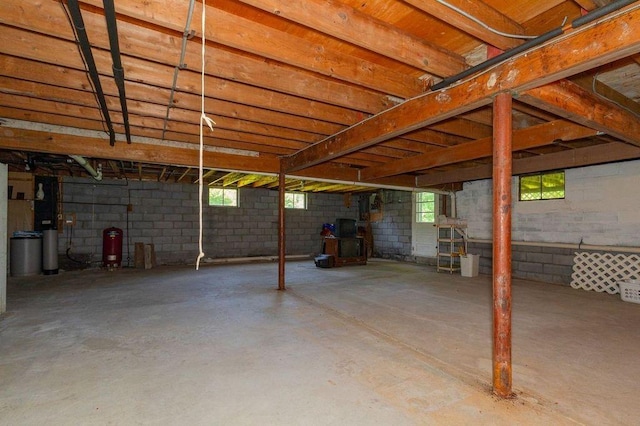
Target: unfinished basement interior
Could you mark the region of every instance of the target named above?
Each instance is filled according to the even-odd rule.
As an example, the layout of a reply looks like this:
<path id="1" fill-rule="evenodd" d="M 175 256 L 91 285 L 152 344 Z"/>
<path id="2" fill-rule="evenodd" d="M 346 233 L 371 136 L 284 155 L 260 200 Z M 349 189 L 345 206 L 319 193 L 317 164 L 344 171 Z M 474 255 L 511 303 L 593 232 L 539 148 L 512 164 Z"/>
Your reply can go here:
<path id="1" fill-rule="evenodd" d="M 162 0 L 5 0 L 0 3 L 0 279 L 0 424 L 441 425 L 632 425 L 640 419 L 640 123 L 640 2 L 628 0 Z"/>

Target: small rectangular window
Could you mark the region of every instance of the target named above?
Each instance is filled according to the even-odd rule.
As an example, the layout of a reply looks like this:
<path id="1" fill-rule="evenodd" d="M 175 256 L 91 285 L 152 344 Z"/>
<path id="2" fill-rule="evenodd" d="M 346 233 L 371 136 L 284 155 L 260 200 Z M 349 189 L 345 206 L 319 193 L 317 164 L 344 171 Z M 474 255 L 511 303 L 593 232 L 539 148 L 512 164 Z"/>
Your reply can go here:
<path id="1" fill-rule="evenodd" d="M 430 192 L 417 192 L 416 195 L 416 222 L 421 223 L 435 223 L 435 194 Z"/>
<path id="2" fill-rule="evenodd" d="M 221 206 L 238 207 L 238 190 L 234 188 L 209 188 L 209 206 Z"/>
<path id="3" fill-rule="evenodd" d="M 285 192 L 285 208 L 296 209 L 306 209 L 306 193 L 290 192 Z"/>
<path id="4" fill-rule="evenodd" d="M 555 172 L 540 173 L 533 175 L 520 176 L 519 181 L 519 200 L 522 201 L 559 199 L 565 199 L 565 175 L 564 171 L 553 171 Z"/>

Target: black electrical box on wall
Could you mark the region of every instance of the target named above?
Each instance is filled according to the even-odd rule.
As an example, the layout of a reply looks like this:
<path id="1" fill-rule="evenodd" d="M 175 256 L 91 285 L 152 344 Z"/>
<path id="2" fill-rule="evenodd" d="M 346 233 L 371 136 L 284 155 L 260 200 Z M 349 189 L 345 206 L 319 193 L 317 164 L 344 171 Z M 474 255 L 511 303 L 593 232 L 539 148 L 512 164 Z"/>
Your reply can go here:
<path id="1" fill-rule="evenodd" d="M 55 229 L 57 225 L 58 187 L 58 181 L 57 177 L 39 176 L 35 176 L 34 201 L 34 231 L 42 231 L 48 229 Z"/>

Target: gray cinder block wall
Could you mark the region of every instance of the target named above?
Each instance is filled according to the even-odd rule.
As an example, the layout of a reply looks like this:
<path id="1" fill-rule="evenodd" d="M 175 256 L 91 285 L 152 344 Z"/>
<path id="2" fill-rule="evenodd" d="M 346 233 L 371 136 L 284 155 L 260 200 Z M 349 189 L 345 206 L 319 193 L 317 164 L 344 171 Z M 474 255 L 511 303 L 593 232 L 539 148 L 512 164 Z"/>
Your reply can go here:
<path id="1" fill-rule="evenodd" d="M 412 221 L 412 200 L 410 192 L 388 190 L 384 190 L 382 195 L 383 201 L 383 218 L 376 222 L 371 223 L 374 241 L 374 248 L 373 253 L 375 257 L 389 258 L 398 260 L 413 261 L 417 260 L 411 255 Z"/>
<path id="2" fill-rule="evenodd" d="M 638 168 L 640 161 L 632 161 L 565 170 L 565 198 L 556 200 L 518 201 L 518 180 L 515 176 L 512 181 L 513 189 L 512 271 L 514 276 L 529 279 L 562 284 L 570 284 L 575 252 L 591 251 L 600 253 L 631 254 L 626 249 L 634 249 L 640 246 L 638 235 L 640 231 L 640 198 L 633 195 L 633 188 L 637 188 L 640 182 Z M 490 179 L 466 183 L 463 191 L 457 193 L 458 215 L 468 221 L 468 233 L 471 239 L 486 241 L 469 245 L 469 252 L 481 254 L 480 273 L 491 273 L 492 257 L 492 218 L 492 185 Z M 585 250 L 580 246 L 590 246 L 599 250 Z M 564 248 L 568 245 L 576 248 Z"/>
<path id="3" fill-rule="evenodd" d="M 512 245 L 512 275 L 517 278 L 567 285 L 570 285 L 575 250 L 567 248 L 549 247 L 522 245 Z M 468 243 L 468 249 L 469 253 L 480 255 L 479 273 L 484 274 L 492 274 L 493 246 L 489 243 Z"/>
<path id="4" fill-rule="evenodd" d="M 65 218 L 75 215 L 76 223 L 72 226 L 64 226 L 59 238 L 59 252 L 64 255 L 68 247 L 73 258 L 99 263 L 102 258 L 102 231 L 113 226 L 123 230 L 123 266 L 133 265 L 134 243 L 154 244 L 158 263 L 194 263 L 198 253 L 198 186 L 191 184 L 115 180 L 98 182 L 88 179 L 64 177 L 62 187 L 62 213 Z M 213 207 L 206 204 L 206 189 L 203 219 L 205 257 L 218 258 L 277 255 L 278 227 L 278 191 L 258 188 L 240 188 L 239 207 Z M 333 223 L 336 218 L 358 218 L 358 208 L 355 202 L 346 208 L 343 194 L 309 193 L 307 210 L 286 209 L 287 238 L 286 243 L 287 254 L 313 255 L 322 250 L 320 233 L 323 223 Z"/>

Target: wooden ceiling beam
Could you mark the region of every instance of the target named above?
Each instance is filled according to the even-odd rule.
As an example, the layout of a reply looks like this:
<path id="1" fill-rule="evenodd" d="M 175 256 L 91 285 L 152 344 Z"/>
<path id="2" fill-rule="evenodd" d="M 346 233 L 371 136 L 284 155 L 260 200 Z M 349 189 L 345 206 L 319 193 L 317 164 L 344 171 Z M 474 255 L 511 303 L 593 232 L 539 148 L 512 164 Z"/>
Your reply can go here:
<path id="1" fill-rule="evenodd" d="M 268 176 L 261 176 L 261 178 L 253 183 L 251 186 L 255 188 L 264 186 L 272 183 L 278 180 L 278 176 L 270 176 L 266 175 Z"/>
<path id="2" fill-rule="evenodd" d="M 574 0 L 575 3 L 583 9 L 587 11 L 591 11 L 597 8 L 599 6 L 593 1 L 595 0 Z"/>
<path id="3" fill-rule="evenodd" d="M 250 174 L 246 175 L 241 179 L 237 182 L 237 187 L 243 187 L 254 183 L 262 179 L 265 176 L 258 174 Z"/>
<path id="4" fill-rule="evenodd" d="M 523 40 L 503 36 L 488 30 L 479 24 L 435 0 L 405 0 L 406 2 L 444 22 L 455 27 L 479 40 L 503 50 L 507 50 L 521 44 Z M 519 24 L 482 1 L 473 2 L 462 0 L 448 0 L 448 3 L 459 9 L 464 11 L 482 22 L 503 33 L 521 35 L 525 35 L 525 29 Z"/>
<path id="5" fill-rule="evenodd" d="M 19 6 L 11 2 L 0 2 L 0 15 L 5 23 L 41 33 L 72 40 L 73 36 L 59 3 L 50 1 L 36 4 L 24 3 Z M 124 47 L 123 54 L 151 60 L 168 65 L 178 65 L 180 41 L 179 37 L 162 33 L 121 20 L 118 25 L 119 37 L 128 41 Z M 235 73 L 235 79 L 239 75 L 253 75 L 252 68 L 264 75 L 278 72 L 278 64 L 267 64 L 263 61 L 250 58 L 240 54 L 223 50 L 210 46 L 208 53 L 216 59 L 207 71 L 215 75 L 215 71 L 224 72 L 220 69 L 241 68 L 243 73 Z M 104 16 L 84 10 L 83 17 L 89 38 L 93 45 L 108 51 L 110 47 Z M 215 27 L 215 34 L 221 28 L 228 26 L 234 34 L 239 30 L 234 21 L 243 21 L 242 18 L 208 7 L 209 11 L 213 13 L 215 19 L 223 19 Z M 200 62 L 200 52 L 196 49 L 187 49 L 184 62 L 191 71 L 198 71 L 197 66 Z M 132 1 L 117 5 L 119 10 L 130 10 L 139 7 L 154 8 L 153 3 Z M 413 84 L 414 89 L 410 92 L 404 91 L 403 96 L 414 95 L 421 92 L 421 84 L 417 79 Z M 175 20 L 175 16 L 166 4 L 158 5 L 152 12 L 165 11 Z M 353 90 L 353 87 L 340 85 L 339 91 L 335 92 L 335 98 L 339 98 L 341 92 Z M 320 85 L 320 81 L 309 75 L 307 84 Z M 255 43 L 252 37 L 245 37 L 241 34 L 236 34 L 237 38 Z M 326 90 L 335 83 L 325 79 Z M 48 19 L 31 19 L 32 16 L 42 16 L 46 15 Z M 100 71 L 110 72 L 110 68 L 97 67 Z M 182 32 L 184 23 L 180 22 L 179 36 Z M 311 59 L 307 52 L 299 56 Z M 398 86 L 409 83 L 403 80 L 397 83 Z M 288 80 L 291 80 L 292 73 L 288 70 Z M 384 87 L 378 87 L 374 90 L 382 91 Z M 260 33 L 255 27 L 253 34 Z M 123 61 L 127 69 L 127 59 Z M 152 24 L 157 25 L 155 18 Z M 272 44 L 280 49 L 278 44 Z M 376 95 L 379 99 L 383 96 Z"/>
<path id="6" fill-rule="evenodd" d="M 401 138 L 421 142 L 431 146 L 442 147 L 452 146 L 469 141 L 469 138 L 462 137 L 449 134 L 428 129 L 418 129 L 418 130 L 406 133 Z"/>
<path id="7" fill-rule="evenodd" d="M 609 143 L 575 149 L 571 149 L 559 152 L 521 159 L 514 159 L 513 164 L 513 175 L 540 172 L 559 169 L 566 169 L 589 166 L 611 162 L 631 160 L 640 158 L 640 148 L 620 143 Z M 490 179 L 492 175 L 492 164 L 467 168 L 459 168 L 449 171 L 422 175 L 417 177 L 417 186 L 422 187 L 430 187 L 457 182 L 465 182 L 483 179 Z"/>
<path id="8" fill-rule="evenodd" d="M 221 116 L 264 124 L 285 123 L 287 128 L 296 129 L 319 134 L 329 134 L 341 130 L 343 126 L 319 120 L 242 104 L 207 98 L 205 102 L 206 110 Z M 95 98 L 91 92 L 51 85 L 45 82 L 50 76 L 43 75 L 40 81 L 30 81 L 24 80 L 22 75 L 11 75 L 5 76 L 0 75 L 0 92 L 28 96 L 68 103 L 75 103 L 86 106 L 95 107 Z M 127 88 L 128 100 L 143 107 L 149 115 L 164 118 L 166 114 L 166 105 L 149 104 L 149 88 L 135 82 L 127 82 Z M 175 95 L 173 111 L 190 111 L 200 113 L 200 104 L 201 100 L 199 95 L 180 92 Z M 119 94 L 106 91 L 107 99 L 111 101 L 109 109 L 119 109 L 118 100 L 112 100 Z M 169 99 L 169 89 L 153 88 L 154 92 L 162 99 Z M 78 77 L 84 78 L 84 73 L 78 73 Z"/>
<path id="9" fill-rule="evenodd" d="M 69 103 L 63 103 L 58 101 L 52 100 L 41 99 L 33 97 L 22 96 L 15 94 L 10 94 L 0 91 L 0 106 L 4 106 L 10 108 L 22 109 L 31 111 L 35 117 L 38 112 L 58 115 L 73 118 L 80 117 L 84 120 L 91 120 L 97 123 L 102 123 L 102 115 L 95 101 L 93 106 L 86 106 Z M 112 121 L 118 122 L 116 119 Z"/>
<path id="10" fill-rule="evenodd" d="M 640 9 L 632 8 L 623 14 L 584 26 L 523 55 L 512 58 L 477 76 L 457 85 L 408 100 L 394 108 L 378 114 L 341 132 L 283 159 L 284 168 L 288 173 L 327 161 L 385 140 L 444 120 L 488 104 L 495 94 L 505 91 L 522 92 L 628 56 L 640 51 Z M 608 43 L 597 43 L 604 39 Z"/>
<path id="11" fill-rule="evenodd" d="M 277 0 L 239 0 L 244 3 L 286 19 L 348 42 L 438 76 L 449 76 L 457 73 L 467 68 L 464 59 L 458 55 L 431 44 L 424 40 L 401 31 L 384 22 L 367 15 L 349 6 L 334 0 L 307 0 L 303 2 L 284 2 Z"/>
<path id="12" fill-rule="evenodd" d="M 328 192 L 342 186 L 342 184 L 325 183 L 318 186 L 311 191 L 312 192 Z"/>
<path id="13" fill-rule="evenodd" d="M 404 138 L 395 138 L 384 142 L 382 145 L 396 148 L 401 149 L 415 153 L 423 153 L 431 151 L 434 147 L 433 145 Z"/>
<path id="14" fill-rule="evenodd" d="M 203 173 L 202 178 L 203 176 L 203 180 L 209 177 L 210 176 L 214 175 L 217 171 L 218 170 L 212 169 L 209 170 Z"/>
<path id="15" fill-rule="evenodd" d="M 213 114 L 209 116 L 216 122 L 215 130 L 225 130 L 267 136 L 274 138 L 301 142 L 298 148 L 302 147 L 319 139 L 319 135 L 260 123 L 254 123 L 239 119 L 235 120 Z M 12 106 L 18 108 L 26 109 L 48 113 L 55 113 L 75 117 L 83 117 L 101 120 L 100 110 L 96 107 L 86 107 L 60 102 L 14 95 L 8 95 L 0 90 L 0 105 Z M 155 128 L 162 129 L 163 117 L 162 106 L 137 101 L 129 103 L 128 108 L 130 123 L 134 124 L 138 118 L 144 118 L 148 124 L 154 118 L 157 124 Z M 172 129 L 185 125 L 191 129 L 189 133 L 198 134 L 200 112 L 176 109 L 173 113 L 173 119 L 167 128 Z M 118 98 L 106 96 L 107 105 L 112 106 L 112 121 L 122 123 L 123 121 L 119 112 L 113 112 L 119 104 Z"/>
<path id="16" fill-rule="evenodd" d="M 111 168 L 113 172 L 117 177 L 121 176 L 122 171 L 121 171 L 116 162 L 112 160 L 108 160 L 108 164 L 110 168 Z"/>
<path id="17" fill-rule="evenodd" d="M 244 173 L 228 173 L 223 179 L 223 186 L 227 186 L 232 185 L 241 180 L 245 175 Z"/>
<path id="18" fill-rule="evenodd" d="M 540 120 L 547 121 L 551 121 L 557 119 L 557 116 L 522 103 L 517 101 L 518 100 L 514 98 L 513 109 L 517 111 L 533 117 Z"/>
<path id="19" fill-rule="evenodd" d="M 162 179 L 163 179 L 167 171 L 167 167 L 165 166 L 164 166 L 159 174 L 158 179 L 157 179 L 159 183 Z"/>
<path id="20" fill-rule="evenodd" d="M 100 131 L 105 131 L 102 122 L 97 116 L 92 120 L 76 117 L 72 115 L 57 115 L 66 111 L 63 107 L 56 112 L 57 105 L 49 101 L 6 97 L 0 94 L 0 117 L 85 129 Z M 253 151 L 258 151 L 263 155 L 286 155 L 309 145 L 307 143 L 268 136 L 217 128 L 213 133 L 206 131 L 205 136 L 205 145 L 226 149 L 233 149 Z M 135 137 L 144 137 L 158 139 L 162 139 L 162 120 L 150 117 L 140 117 L 136 115 L 130 115 L 129 119 L 132 133 Z M 170 122 L 165 135 L 165 140 L 170 141 L 184 142 L 195 145 L 199 143 L 198 126 L 193 124 Z M 367 153 L 356 153 L 336 161 L 364 167 L 379 165 L 383 159 L 379 156 Z M 117 134 L 124 134 L 121 114 L 112 114 L 115 129 Z M 3 99 L 13 103 L 3 107 Z M 17 108 L 18 102 L 24 108 L 31 108 L 27 109 Z"/>
<path id="21" fill-rule="evenodd" d="M 215 58 L 215 61 L 207 61 L 205 70 L 208 75 L 239 82 L 333 105 L 368 112 L 378 112 L 395 104 L 385 95 L 335 80 L 308 73 L 297 72 L 289 66 L 271 62 L 229 51 L 210 47 L 207 54 Z M 0 32 L 0 45 L 8 46 L 2 50 L 7 54 L 57 65 L 83 70 L 84 66 L 81 60 L 75 43 L 11 27 L 4 26 Z M 175 66 L 150 61 L 147 56 L 143 59 L 123 54 L 122 61 L 125 68 L 127 80 L 133 80 L 160 87 L 171 88 Z M 181 91 L 200 93 L 200 73 L 194 69 L 181 70 L 178 87 Z M 103 49 L 94 49 L 93 53 L 97 68 L 101 74 L 112 76 L 112 60 L 108 50 L 108 41 Z M 178 41 L 173 49 L 177 51 Z"/>
<path id="22" fill-rule="evenodd" d="M 107 139 L 98 139 L 94 137 L 52 133 L 6 127 L 0 126 L 1 148 L 66 155 L 72 154 L 100 158 L 157 164 L 197 167 L 199 163 L 198 150 L 167 146 L 158 147 L 157 145 L 137 143 L 128 144 L 120 150 L 110 147 Z M 228 168 L 250 171 L 278 170 L 278 160 L 234 155 L 215 152 L 204 151 L 205 167 L 210 168 Z"/>
<path id="23" fill-rule="evenodd" d="M 476 139 L 489 136 L 492 134 L 491 126 L 472 121 L 464 118 L 456 117 L 429 127 L 430 130 L 432 130 L 472 139 Z"/>
<path id="24" fill-rule="evenodd" d="M 371 181 L 382 177 L 422 170 L 430 168 L 488 157 L 492 156 L 493 140 L 491 136 L 448 148 L 441 149 L 437 151 L 387 163 L 383 165 L 362 170 L 360 176 L 362 181 Z M 556 140 L 561 140 L 565 141 L 579 139 L 596 135 L 597 131 L 563 120 L 555 121 L 519 130 L 513 131 L 513 152 L 551 144 Z"/>
<path id="25" fill-rule="evenodd" d="M 186 167 L 185 171 L 176 179 L 176 182 L 179 182 L 186 177 L 191 170 L 193 168 L 189 167 Z"/>
<path id="26" fill-rule="evenodd" d="M 562 80 L 545 86 L 532 89 L 521 93 L 518 99 L 522 102 L 546 110 L 580 124 L 600 131 L 632 144 L 640 146 L 640 122 L 637 115 L 595 94 L 568 80 Z"/>
<path id="27" fill-rule="evenodd" d="M 77 98 L 77 102 L 86 106 L 75 105 L 62 102 L 73 90 L 41 84 L 13 80 L 0 76 L 0 104 L 15 108 L 46 113 L 64 114 L 68 117 L 88 117 L 94 120 L 94 124 L 74 125 L 70 126 L 102 130 L 101 116 L 95 105 L 95 98 L 87 93 L 84 99 Z M 222 139 L 236 140 L 234 149 L 257 149 L 271 151 L 280 155 L 289 154 L 293 150 L 302 149 L 319 138 L 317 135 L 292 128 L 280 128 L 261 123 L 253 123 L 243 120 L 211 115 L 217 124 L 214 134 Z M 130 103 L 129 111 L 130 115 L 129 120 L 133 127 L 132 134 L 140 136 L 151 136 L 138 131 L 151 129 L 163 129 L 164 107 L 139 101 Z M 167 126 L 166 130 L 198 135 L 198 122 L 200 112 L 176 108 L 171 120 Z M 353 158 L 357 160 L 367 160 L 380 161 L 390 158 L 399 158 L 409 154 L 396 148 L 380 146 L 358 154 Z M 115 110 L 119 109 L 119 99 L 111 96 L 106 96 L 107 104 Z M 237 145 L 250 140 L 262 146 L 242 147 Z M 121 115 L 115 111 L 112 118 L 115 123 L 122 123 Z M 263 137 L 267 139 L 260 141 L 254 139 Z M 49 120 L 52 124 L 64 124 Z M 151 137 L 163 137 L 160 133 Z M 372 157 L 371 155 L 383 156 L 383 158 Z M 221 146 L 230 145 L 223 141 Z M 282 150 L 286 146 L 291 150 Z M 212 139 L 208 144 L 214 144 Z M 214 143 L 220 146 L 221 142 Z M 41 119 L 46 122 L 47 118 Z M 291 120 L 295 123 L 295 118 Z"/>
<path id="28" fill-rule="evenodd" d="M 490 128 L 493 126 L 493 108 L 483 108 L 473 111 L 467 113 L 460 116 L 460 118 L 466 120 L 480 124 L 486 126 Z"/>
<path id="29" fill-rule="evenodd" d="M 133 143 L 121 149 L 115 149 L 109 145 L 106 135 L 104 139 L 92 137 L 45 132 L 0 126 L 0 148 L 4 149 L 64 155 L 76 154 L 88 157 L 127 161 L 137 163 L 139 179 L 143 177 L 143 163 L 189 167 L 199 167 L 199 150 L 170 146 L 159 147 L 151 144 Z M 204 167 L 208 169 L 231 169 L 249 173 L 276 173 L 280 172 L 279 159 L 273 158 L 240 156 L 216 152 L 204 151 Z M 358 171 L 353 168 L 324 165 L 310 168 L 298 174 L 310 179 L 319 178 L 350 182 L 356 182 Z M 410 176 L 399 176 L 392 179 L 380 180 L 379 184 L 411 188 L 415 187 L 415 178 Z"/>
<path id="30" fill-rule="evenodd" d="M 355 184 L 359 184 L 359 170 L 351 167 L 336 166 L 332 164 L 322 164 L 305 169 L 288 176 L 293 176 L 299 178 L 308 178 L 312 180 L 314 178 L 322 178 L 323 180 L 344 182 Z M 415 180 L 416 176 L 410 175 L 398 175 L 384 178 L 377 180 L 375 184 L 381 186 L 392 187 L 415 188 Z"/>
<path id="31" fill-rule="evenodd" d="M 209 76 L 206 79 L 207 99 L 222 99 L 234 104 L 246 105 L 267 110 L 288 113 L 295 111 L 297 115 L 325 122 L 331 122 L 341 124 L 350 124 L 365 118 L 361 112 L 355 112 L 347 109 L 279 93 Z M 57 86 L 86 91 L 91 90 L 84 71 L 66 68 L 54 64 L 37 62 L 33 60 L 0 54 L 0 74 L 8 76 L 18 76 L 22 79 L 47 84 L 54 81 Z M 168 102 L 170 87 L 146 86 L 139 82 L 127 81 L 127 92 L 129 97 L 144 100 L 154 99 L 157 94 L 156 90 L 166 92 L 159 98 Z M 106 94 L 116 95 L 117 91 L 116 86 L 111 87 L 105 84 L 103 88 Z M 182 92 L 178 92 L 174 101 L 175 105 L 182 105 Z M 183 78 L 192 79 L 191 74 Z M 102 81 L 106 83 L 107 79 L 103 77 Z M 192 86 L 196 87 L 195 80 Z"/>
<path id="32" fill-rule="evenodd" d="M 597 79 L 597 74 L 586 74 L 588 75 L 572 78 L 570 80 L 578 85 L 588 92 L 604 98 L 622 107 L 627 109 L 640 117 L 640 103 L 637 102 L 614 89 L 610 86 Z"/>
<path id="33" fill-rule="evenodd" d="M 207 19 L 215 24 L 208 27 L 206 33 L 207 40 L 285 63 L 297 67 L 372 89 L 402 97 L 411 97 L 423 91 L 423 83 L 418 79 L 398 72 L 379 64 L 339 52 L 327 49 L 323 45 L 312 43 L 301 38 L 262 24 L 256 19 L 249 19 L 225 11 L 218 4 L 208 4 L 207 9 Z M 161 3 L 142 0 L 129 0 L 118 4 L 118 13 L 122 16 L 126 16 L 155 25 L 161 25 L 175 34 L 174 39 L 182 35 L 186 18 L 186 12 L 182 15 L 176 15 L 175 11 L 184 8 L 184 2 L 168 0 Z M 131 39 L 128 35 L 137 32 L 144 32 L 144 28 L 122 19 L 117 28 L 124 38 Z M 185 59 L 187 65 L 198 63 L 194 49 L 187 52 Z M 200 8 L 196 8 L 191 22 L 201 22 Z M 94 6 L 102 7 L 102 0 L 85 0 Z M 132 49 L 139 52 L 144 52 L 145 48 L 138 48 L 133 44 Z M 173 47 L 180 44 L 174 41 Z M 24 15 L 29 16 L 28 10 Z M 88 22 L 87 27 L 92 27 Z M 160 50 L 157 45 L 155 49 Z"/>

